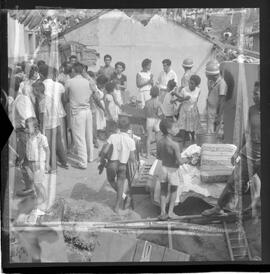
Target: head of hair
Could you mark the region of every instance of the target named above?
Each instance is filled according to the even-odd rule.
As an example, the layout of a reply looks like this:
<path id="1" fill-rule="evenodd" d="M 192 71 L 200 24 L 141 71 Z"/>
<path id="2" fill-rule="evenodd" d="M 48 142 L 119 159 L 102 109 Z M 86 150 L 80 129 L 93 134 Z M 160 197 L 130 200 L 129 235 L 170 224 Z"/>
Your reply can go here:
<path id="1" fill-rule="evenodd" d="M 49 66 L 45 64 L 41 65 L 38 67 L 38 72 L 46 79 L 48 77 L 49 71 Z"/>
<path id="2" fill-rule="evenodd" d="M 102 85 L 106 85 L 104 84 L 108 83 L 109 79 L 104 75 L 99 75 L 101 76 L 98 76 L 96 80 L 97 84 Z"/>
<path id="3" fill-rule="evenodd" d="M 34 65 L 33 64 L 30 68 L 29 75 L 29 79 L 31 79 L 34 75 L 37 71 L 38 73 L 38 67 Z"/>
<path id="4" fill-rule="evenodd" d="M 88 71 L 88 65 L 82 64 L 86 72 Z"/>
<path id="5" fill-rule="evenodd" d="M 115 82 L 111 81 L 107 83 L 106 82 L 105 88 L 108 93 L 110 93 L 114 91 L 116 85 Z"/>
<path id="6" fill-rule="evenodd" d="M 37 65 L 38 67 L 42 65 L 45 65 L 46 64 L 44 60 L 39 60 L 37 63 Z"/>
<path id="7" fill-rule="evenodd" d="M 112 59 L 111 55 L 107 54 L 104 56 L 104 60 L 108 58 L 111 60 L 112 60 Z"/>
<path id="8" fill-rule="evenodd" d="M 78 63 L 76 63 L 72 66 L 72 70 L 77 74 L 82 74 L 83 70 L 83 65 L 82 64 L 77 62 Z"/>
<path id="9" fill-rule="evenodd" d="M 43 94 L 44 94 L 45 90 L 45 86 L 42 81 L 38 81 L 40 80 L 37 81 L 32 84 L 33 89 L 37 91 L 38 93 Z"/>
<path id="10" fill-rule="evenodd" d="M 19 89 L 20 85 L 23 80 L 22 81 L 21 77 L 15 76 L 15 85 L 14 88 L 16 93 Z"/>
<path id="11" fill-rule="evenodd" d="M 147 58 L 143 60 L 141 64 L 142 68 L 144 68 L 148 66 L 150 64 L 151 64 L 152 61 L 149 59 Z"/>
<path id="12" fill-rule="evenodd" d="M 63 69 L 64 74 L 70 74 L 72 69 L 72 66 L 69 62 L 65 61 L 66 62 L 63 62 L 61 66 Z"/>
<path id="13" fill-rule="evenodd" d="M 173 125 L 173 121 L 169 119 L 165 119 L 167 118 L 163 119 L 162 119 L 159 126 L 160 130 L 164 135 L 168 135 L 169 134 L 169 130 L 171 129 Z"/>
<path id="14" fill-rule="evenodd" d="M 159 96 L 159 88 L 157 86 L 153 86 L 150 91 L 150 96 L 153 98 L 155 98 Z"/>
<path id="15" fill-rule="evenodd" d="M 165 65 L 171 66 L 171 60 L 169 59 L 164 59 L 162 62 L 162 64 L 167 64 Z"/>
<path id="16" fill-rule="evenodd" d="M 130 126 L 130 122 L 128 117 L 126 116 L 120 116 L 118 122 L 118 129 L 119 127 L 120 131 L 124 131 L 125 132 L 129 130 Z"/>
<path id="17" fill-rule="evenodd" d="M 168 81 L 167 85 L 168 91 L 172 91 L 177 85 L 174 79 L 172 79 Z"/>
<path id="18" fill-rule="evenodd" d="M 117 66 L 121 65 L 120 66 L 122 67 L 123 71 L 124 71 L 126 67 L 124 63 L 119 61 L 119 63 L 118 61 L 115 65 L 115 68 L 117 68 Z"/>
<path id="19" fill-rule="evenodd" d="M 87 71 L 88 74 L 91 78 L 95 78 L 96 76 L 94 72 L 92 71 Z"/>
<path id="20" fill-rule="evenodd" d="M 200 85 L 201 81 L 201 78 L 197 75 L 192 75 L 190 78 L 190 82 L 192 80 L 196 85 L 196 87 Z"/>
<path id="21" fill-rule="evenodd" d="M 39 125 L 38 121 L 36 117 L 31 117 L 25 120 L 25 123 L 26 127 L 29 123 L 33 123 L 33 125 L 35 129 L 36 132 L 40 131 L 39 130 Z"/>
<path id="22" fill-rule="evenodd" d="M 15 69 L 15 74 L 18 74 L 23 72 L 21 68 L 22 67 L 18 67 L 16 68 Z"/>
<path id="23" fill-rule="evenodd" d="M 23 72 L 25 72 L 26 64 L 25 60 L 24 62 L 23 60 L 20 64 L 21 68 L 22 68 Z"/>

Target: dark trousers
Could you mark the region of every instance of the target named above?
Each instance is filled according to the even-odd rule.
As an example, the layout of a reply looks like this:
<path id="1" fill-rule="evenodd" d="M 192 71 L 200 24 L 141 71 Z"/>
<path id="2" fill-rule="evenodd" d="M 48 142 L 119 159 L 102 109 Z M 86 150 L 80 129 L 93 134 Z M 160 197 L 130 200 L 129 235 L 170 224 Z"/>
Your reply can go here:
<path id="1" fill-rule="evenodd" d="M 225 207 L 228 202 L 230 202 L 230 201 L 235 193 L 242 195 L 242 191 L 238 193 L 236 184 L 240 183 L 241 185 L 242 190 L 245 190 L 248 182 L 251 178 L 256 172 L 261 179 L 261 173 L 260 162 L 249 159 L 243 155 L 241 155 L 241 160 L 236 165 L 232 174 L 229 178 L 225 187 L 221 195 L 218 200 L 218 204 L 221 208 Z"/>
<path id="2" fill-rule="evenodd" d="M 48 143 L 50 150 L 50 166 L 52 171 L 56 170 L 57 166 L 57 161 L 56 156 L 57 156 L 60 162 L 60 163 L 65 164 L 67 163 L 67 159 L 66 154 L 64 147 L 64 145 L 62 141 L 61 130 L 60 126 L 56 127 L 58 128 L 48 129 L 46 129 L 45 132 L 46 138 L 47 136 Z"/>
<path id="3" fill-rule="evenodd" d="M 19 128 L 21 129 L 16 129 L 16 151 L 19 156 L 17 160 L 20 162 L 25 158 L 26 152 L 26 151 L 27 133 L 26 133 L 24 128 Z"/>

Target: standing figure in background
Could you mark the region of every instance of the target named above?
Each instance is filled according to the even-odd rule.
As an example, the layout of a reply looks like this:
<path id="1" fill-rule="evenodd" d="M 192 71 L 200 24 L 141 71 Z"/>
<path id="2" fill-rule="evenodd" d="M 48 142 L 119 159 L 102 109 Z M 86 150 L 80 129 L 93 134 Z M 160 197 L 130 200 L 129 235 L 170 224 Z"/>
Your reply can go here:
<path id="1" fill-rule="evenodd" d="M 189 143 L 190 140 L 195 141 L 195 134 L 199 128 L 200 124 L 200 116 L 198 111 L 197 102 L 200 94 L 200 90 L 199 86 L 202 79 L 197 75 L 192 75 L 189 81 L 189 85 L 181 90 L 180 95 L 176 94 L 178 98 L 182 103 L 180 108 L 178 120 L 178 126 L 180 130 L 180 135 L 184 141 L 183 146 L 185 147 L 186 143 Z"/>
<path id="2" fill-rule="evenodd" d="M 126 67 L 125 64 L 122 62 L 117 62 L 115 65 L 115 71 L 112 75 L 111 80 L 117 80 L 119 81 L 118 88 L 120 89 L 123 103 L 126 104 L 128 101 L 128 97 L 129 97 L 127 93 L 127 78 L 125 74 L 123 74 L 123 70 L 124 72 Z"/>
<path id="3" fill-rule="evenodd" d="M 72 55 L 69 57 L 69 61 L 72 66 L 76 63 L 78 62 L 77 56 L 76 55 Z"/>
<path id="4" fill-rule="evenodd" d="M 70 101 L 71 113 L 71 123 L 72 133 L 74 140 L 74 144 L 79 160 L 77 167 L 81 169 L 87 169 L 87 162 L 91 163 L 94 159 L 93 132 L 93 128 L 92 113 L 90 107 L 90 98 L 92 94 L 92 91 L 89 84 L 89 81 L 82 77 L 83 70 L 83 66 L 77 62 L 72 69 L 72 78 L 67 82 L 66 87 L 66 98 Z"/>
<path id="5" fill-rule="evenodd" d="M 191 58 L 187 58 L 183 61 L 182 65 L 185 72 L 184 73 L 183 77 L 181 79 L 181 87 L 180 87 L 181 89 L 185 87 L 188 87 L 189 83 L 189 80 L 192 74 L 193 61 Z"/>
<path id="6" fill-rule="evenodd" d="M 100 67 L 99 71 L 97 73 L 97 77 L 102 75 L 106 77 L 107 79 L 111 80 L 113 73 L 114 75 L 115 70 L 111 65 L 112 57 L 110 55 L 106 54 L 104 57 L 104 63 L 105 65 Z"/>
<path id="7" fill-rule="evenodd" d="M 226 83 L 224 79 L 220 74 L 220 70 L 218 61 L 214 60 L 215 61 L 209 61 L 206 65 L 206 75 L 208 79 L 208 89 L 209 91 L 207 101 L 207 133 L 215 133 L 217 129 L 222 123 L 225 100 L 228 88 Z"/>
<path id="8" fill-rule="evenodd" d="M 174 79 L 177 85 L 177 76 L 175 72 L 171 69 L 171 60 L 167 59 L 165 59 L 162 61 L 163 67 L 163 72 L 162 70 L 158 78 L 156 85 L 159 87 L 160 91 L 159 100 L 160 98 L 161 103 L 163 103 L 164 98 L 167 92 L 167 85 L 169 81 L 170 80 Z"/>
<path id="9" fill-rule="evenodd" d="M 150 152 L 152 136 L 153 130 L 155 133 L 155 138 L 157 143 L 157 135 L 160 130 L 159 128 L 160 118 L 160 114 L 164 116 L 164 113 L 163 108 L 161 103 L 158 99 L 159 91 L 158 87 L 154 86 L 151 89 L 150 93 L 151 99 L 150 99 L 146 101 L 144 109 L 146 117 L 147 138 L 146 150 L 147 154 L 146 158 L 150 158 Z"/>
<path id="10" fill-rule="evenodd" d="M 177 85 L 174 79 L 170 80 L 169 80 L 167 84 L 167 92 L 165 96 L 162 104 L 165 117 L 174 121 L 175 119 L 176 112 L 178 108 L 177 102 L 175 102 L 176 97 L 174 95 L 177 88 Z"/>
<path id="11" fill-rule="evenodd" d="M 142 71 L 138 72 L 136 76 L 136 84 L 139 90 L 138 98 L 137 98 L 141 103 L 141 107 L 144 108 L 145 104 L 146 101 L 150 99 L 151 99 L 150 92 L 151 89 L 154 83 L 153 79 L 153 75 L 150 70 L 151 70 L 151 65 L 152 61 L 149 59 L 144 59 L 142 62 Z"/>

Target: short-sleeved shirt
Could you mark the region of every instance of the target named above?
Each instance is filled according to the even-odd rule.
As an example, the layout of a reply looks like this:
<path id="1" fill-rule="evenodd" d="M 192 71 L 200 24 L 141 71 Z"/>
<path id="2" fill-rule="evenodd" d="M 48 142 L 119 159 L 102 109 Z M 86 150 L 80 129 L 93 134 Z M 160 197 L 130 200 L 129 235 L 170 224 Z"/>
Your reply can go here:
<path id="1" fill-rule="evenodd" d="M 200 88 L 198 87 L 195 88 L 195 90 L 191 91 L 188 86 L 181 90 L 180 94 L 182 97 L 186 97 L 190 96 L 190 99 L 182 103 L 182 107 L 184 107 L 186 111 L 188 111 L 192 109 L 197 102 L 200 92 Z"/>
<path id="2" fill-rule="evenodd" d="M 43 83 L 45 87 L 45 92 L 44 90 L 45 95 L 51 97 L 55 102 L 55 103 L 58 107 L 58 118 L 62 118 L 66 116 L 66 113 L 63 106 L 62 101 L 62 95 L 64 94 L 65 90 L 64 86 L 60 82 L 56 82 L 51 79 L 47 79 L 43 81 Z"/>
<path id="3" fill-rule="evenodd" d="M 26 156 L 28 160 L 28 161 L 41 162 L 45 162 L 46 160 L 46 150 L 45 150 L 48 146 L 48 144 L 47 137 L 39 132 L 37 135 L 31 137 L 27 140 L 26 147 Z"/>
<path id="4" fill-rule="evenodd" d="M 97 74 L 99 77 L 99 75 L 103 75 L 109 79 L 110 80 L 112 76 L 115 71 L 115 69 L 111 66 L 101 66 Z"/>
<path id="5" fill-rule="evenodd" d="M 58 112 L 58 109 L 59 107 L 54 99 L 54 98 L 45 95 L 45 99 L 44 97 L 39 103 L 39 112 L 43 114 L 44 114 L 44 125 L 45 129 L 52 129 L 57 127 L 61 124 L 60 123 Z"/>
<path id="6" fill-rule="evenodd" d="M 115 72 L 114 72 L 111 77 L 111 80 L 119 80 L 120 84 L 120 85 L 124 85 L 125 82 L 127 82 L 127 78 L 126 75 L 122 74 L 121 74 L 120 78 L 119 75 Z"/>
<path id="7" fill-rule="evenodd" d="M 90 108 L 90 98 L 92 94 L 92 91 L 90 87 L 89 81 L 80 75 L 78 75 L 73 78 L 67 81 L 66 86 L 67 91 L 69 95 L 69 98 L 71 110 L 76 111 L 76 110 Z"/>
<path id="8" fill-rule="evenodd" d="M 177 85 L 177 76 L 175 72 L 171 69 L 167 74 L 165 71 L 161 71 L 161 72 L 158 78 L 157 85 L 162 89 L 166 89 L 167 87 L 167 85 L 169 81 L 170 80 L 174 79 Z"/>
<path id="9" fill-rule="evenodd" d="M 218 105 L 219 100 L 219 96 L 226 96 L 228 88 L 226 83 L 224 79 L 220 76 L 215 82 L 208 80 L 208 87 L 209 91 L 207 101 L 207 107 L 214 110 L 215 109 L 217 110 L 219 106 Z"/>
<path id="10" fill-rule="evenodd" d="M 33 105 L 30 99 L 27 95 L 19 94 L 15 99 L 12 105 L 12 123 L 15 128 L 25 128 L 25 120 L 31 117 L 36 117 Z"/>
<path id="11" fill-rule="evenodd" d="M 120 163 L 125 164 L 127 163 L 131 152 L 136 150 L 135 142 L 128 134 L 124 132 L 119 132 L 121 133 L 112 134 L 107 141 L 108 143 L 113 145 L 113 150 L 111 158 L 112 161 L 118 160 Z"/>
<path id="12" fill-rule="evenodd" d="M 145 109 L 145 114 L 147 118 L 160 118 L 158 117 L 159 111 L 159 109 L 162 108 L 162 104 L 161 103 L 158 99 L 158 97 L 156 98 L 151 98 L 150 100 L 146 101 L 144 111 Z"/>

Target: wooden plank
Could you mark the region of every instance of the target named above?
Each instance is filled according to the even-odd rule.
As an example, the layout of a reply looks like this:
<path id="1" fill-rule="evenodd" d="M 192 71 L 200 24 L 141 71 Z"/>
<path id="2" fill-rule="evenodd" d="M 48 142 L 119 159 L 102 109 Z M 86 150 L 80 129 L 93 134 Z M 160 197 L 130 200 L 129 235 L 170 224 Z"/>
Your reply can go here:
<path id="1" fill-rule="evenodd" d="M 132 261 L 134 255 L 137 242 L 136 238 L 127 237 L 120 234 L 108 232 L 109 233 L 99 233 L 98 238 L 98 242 L 91 258 L 91 262 L 127 262 Z"/>

